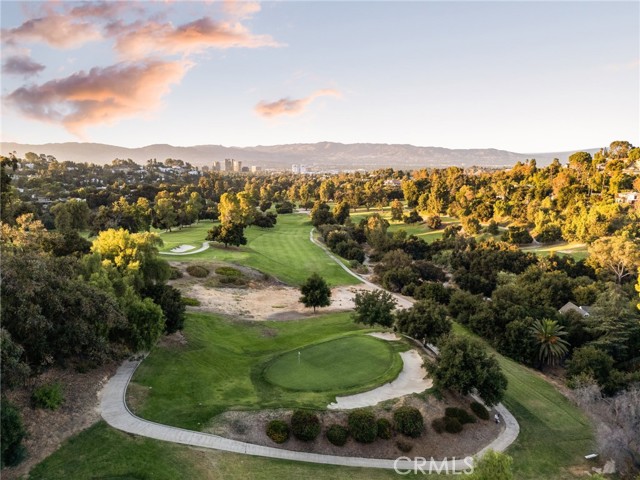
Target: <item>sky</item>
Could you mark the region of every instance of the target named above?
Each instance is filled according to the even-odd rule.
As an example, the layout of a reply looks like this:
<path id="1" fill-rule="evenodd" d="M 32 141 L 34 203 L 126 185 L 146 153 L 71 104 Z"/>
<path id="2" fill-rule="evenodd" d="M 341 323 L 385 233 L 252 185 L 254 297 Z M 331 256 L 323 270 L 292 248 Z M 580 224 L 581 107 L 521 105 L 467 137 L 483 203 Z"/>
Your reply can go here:
<path id="1" fill-rule="evenodd" d="M 565 151 L 606 146 L 615 139 L 640 144 L 640 2 L 507 2 L 289 1 L 265 2 L 221 0 L 193 2 L 13 2 L 1 1 L 1 140 L 33 144 L 86 141 L 132 147 L 163 143 L 181 146 L 216 144 L 239 147 L 327 141 L 346 143 L 393 143 L 454 148 L 497 148 L 523 153 Z"/>

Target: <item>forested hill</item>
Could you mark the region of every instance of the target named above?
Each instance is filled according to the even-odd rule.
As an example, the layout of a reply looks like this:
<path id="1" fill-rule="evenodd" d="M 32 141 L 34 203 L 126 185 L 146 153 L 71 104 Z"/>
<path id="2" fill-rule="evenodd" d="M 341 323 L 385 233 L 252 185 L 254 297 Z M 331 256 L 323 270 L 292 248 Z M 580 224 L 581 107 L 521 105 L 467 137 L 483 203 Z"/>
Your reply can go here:
<path id="1" fill-rule="evenodd" d="M 60 161 L 86 162 L 100 164 L 106 164 L 117 158 L 130 159 L 142 164 L 153 158 L 162 161 L 167 158 L 180 159 L 199 166 L 209 165 L 215 161 L 232 158 L 242 161 L 244 165 L 255 165 L 267 168 L 287 168 L 294 164 L 314 165 L 323 169 L 354 169 L 358 168 L 370 170 L 381 168 L 411 169 L 428 167 L 467 166 L 500 167 L 511 166 L 518 161 L 535 158 L 539 166 L 548 165 L 555 157 L 565 162 L 569 155 L 575 152 L 518 153 L 494 149 L 453 149 L 395 144 L 373 144 L 369 143 L 347 144 L 325 142 L 310 144 L 296 144 L 239 148 L 216 145 L 206 145 L 183 147 L 159 144 L 136 148 L 130 148 L 94 143 L 54 143 L 38 145 L 1 142 L 0 148 L 3 155 L 16 151 L 17 157 L 24 157 L 27 152 L 44 153 L 54 156 Z M 592 154 L 598 149 L 586 149 Z"/>

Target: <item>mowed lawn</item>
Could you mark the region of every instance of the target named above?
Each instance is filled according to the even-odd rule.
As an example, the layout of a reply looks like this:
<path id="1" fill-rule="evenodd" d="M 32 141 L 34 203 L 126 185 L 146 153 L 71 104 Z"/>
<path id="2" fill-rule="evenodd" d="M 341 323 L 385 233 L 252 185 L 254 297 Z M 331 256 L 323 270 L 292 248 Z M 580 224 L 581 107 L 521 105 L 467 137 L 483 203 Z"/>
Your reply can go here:
<path id="1" fill-rule="evenodd" d="M 280 460 L 209 450 L 191 448 L 186 446 L 130 435 L 112 428 L 102 421 L 63 443 L 61 447 L 32 470 L 29 478 L 35 480 L 85 480 L 89 479 L 114 480 L 175 480 L 179 479 L 200 480 L 270 480 L 279 479 L 348 480 L 380 480 L 406 478 L 388 470 L 342 467 Z"/>
<path id="2" fill-rule="evenodd" d="M 576 478 L 568 469 L 573 466 L 584 466 L 586 470 L 590 469 L 583 456 L 594 452 L 594 439 L 591 424 L 583 413 L 537 372 L 494 352 L 508 380 L 508 388 L 503 402 L 520 423 L 520 433 L 518 439 L 506 452 L 514 457 L 513 464 L 517 479 L 537 480 L 542 478 L 558 480 Z M 486 342 L 455 323 L 456 333 L 472 336 L 486 344 Z"/>
<path id="3" fill-rule="evenodd" d="M 264 370 L 264 377 L 268 382 L 291 390 L 308 391 L 346 390 L 379 383 L 381 378 L 387 378 L 391 372 L 397 375 L 402 367 L 401 360 L 390 343 L 370 336 L 357 335 L 324 342 L 288 352 L 275 358 Z"/>
<path id="4" fill-rule="evenodd" d="M 359 284 L 359 280 L 350 275 L 328 257 L 322 249 L 312 243 L 309 238 L 312 226 L 307 215 L 299 214 L 278 215 L 277 225 L 271 229 L 262 229 L 254 226 L 246 228 L 247 245 L 239 247 L 225 247 L 214 242 L 211 249 L 191 255 L 162 255 L 167 261 L 219 260 L 248 266 L 270 275 L 285 283 L 296 286 L 302 284 L 312 272 L 317 272 L 332 286 Z M 196 225 L 171 232 L 160 234 L 165 246 L 160 251 L 169 251 L 176 246 L 187 244 L 199 248 L 206 239 L 207 232 L 212 226 L 213 222 L 202 222 Z"/>
<path id="5" fill-rule="evenodd" d="M 368 337 L 363 341 L 348 337 L 370 331 L 354 323 L 348 313 L 321 315 L 304 320 L 271 322 L 240 322 L 211 315 L 189 313 L 184 332 L 187 346 L 157 346 L 136 371 L 129 392 L 132 407 L 139 415 L 150 420 L 196 430 L 204 429 L 215 415 L 230 409 L 249 410 L 303 406 L 322 409 L 335 400 L 336 395 L 360 392 L 390 381 L 401 371 L 402 363 L 397 352 L 408 348 L 405 343 L 384 341 Z M 332 342 L 334 350 L 340 348 L 339 363 L 331 365 L 331 356 L 325 356 L 326 369 L 322 368 L 321 357 L 314 358 L 315 372 L 307 367 L 308 378 L 296 380 L 297 352 L 301 351 L 307 362 L 306 346 L 318 344 L 320 350 L 308 349 L 309 356 L 314 357 L 317 352 L 326 353 L 327 341 L 341 339 L 339 343 Z M 292 370 L 292 380 L 297 387 L 312 386 L 304 391 L 283 388 L 268 381 L 263 374 L 275 361 L 277 366 L 272 372 L 282 385 L 288 365 Z M 376 367 L 372 374 L 368 370 L 354 371 L 361 364 L 363 352 L 361 346 L 374 347 L 367 357 Z M 325 375 L 329 369 L 336 378 L 350 379 L 344 383 Z"/>

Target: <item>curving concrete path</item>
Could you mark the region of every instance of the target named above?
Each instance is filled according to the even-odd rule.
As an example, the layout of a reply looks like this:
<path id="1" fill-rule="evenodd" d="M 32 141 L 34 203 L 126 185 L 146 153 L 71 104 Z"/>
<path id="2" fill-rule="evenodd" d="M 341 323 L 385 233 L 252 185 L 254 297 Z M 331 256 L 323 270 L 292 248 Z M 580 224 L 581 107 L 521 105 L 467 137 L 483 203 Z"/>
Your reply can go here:
<path id="1" fill-rule="evenodd" d="M 427 373 L 423 366 L 423 359 L 417 351 L 412 349 L 400 353 L 403 363 L 403 369 L 396 378 L 392 381 L 374 389 L 357 394 L 346 396 L 337 396 L 336 401 L 328 405 L 327 409 L 341 409 L 345 410 L 372 406 L 384 401 L 393 399 L 414 393 L 419 393 L 431 387 L 433 383 L 431 379 L 425 378 Z"/>
<path id="2" fill-rule="evenodd" d="M 100 405 L 102 418 L 112 427 L 133 434 L 164 441 L 198 447 L 278 459 L 343 466 L 406 470 L 413 470 L 415 465 L 413 460 L 401 456 L 399 460 L 336 456 L 286 450 L 242 442 L 215 435 L 164 425 L 139 418 L 128 409 L 125 398 L 128 384 L 140 361 L 125 361 L 104 388 Z M 517 423 L 505 408 L 500 411 L 507 427 L 493 442 L 476 454 L 481 455 L 489 449 L 502 451 L 512 443 L 517 436 Z M 469 469 L 471 460 L 467 457 L 466 459 L 456 459 L 430 460 L 420 464 L 423 471 L 444 472 L 461 472 Z M 516 429 L 513 435 L 514 424 Z"/>
<path id="3" fill-rule="evenodd" d="M 403 471 L 413 470 L 417 463 L 406 456 L 395 460 L 337 456 L 292 451 L 231 440 L 220 436 L 164 425 L 139 418 L 130 411 L 126 404 L 126 391 L 131 378 L 141 361 L 125 361 L 103 389 L 100 407 L 102 417 L 111 427 L 133 434 L 164 441 L 198 447 L 279 459 L 331 465 L 391 469 Z M 496 438 L 475 455 L 482 456 L 487 450 L 503 451 L 515 441 L 519 432 L 519 426 L 515 418 L 501 403 L 496 408 L 506 428 Z M 470 459 L 451 459 L 427 460 L 418 464 L 424 472 L 447 473 L 469 471 Z M 366 284 L 380 288 L 350 270 L 337 258 L 314 240 L 311 233 L 311 241 L 320 247 L 346 271 Z M 404 302 L 409 300 L 400 297 Z"/>
<path id="4" fill-rule="evenodd" d="M 181 256 L 194 254 L 199 253 L 206 250 L 210 248 L 210 245 L 208 241 L 204 242 L 203 242 L 201 247 L 195 250 L 191 250 L 184 252 L 159 252 L 160 254 L 165 255 Z"/>

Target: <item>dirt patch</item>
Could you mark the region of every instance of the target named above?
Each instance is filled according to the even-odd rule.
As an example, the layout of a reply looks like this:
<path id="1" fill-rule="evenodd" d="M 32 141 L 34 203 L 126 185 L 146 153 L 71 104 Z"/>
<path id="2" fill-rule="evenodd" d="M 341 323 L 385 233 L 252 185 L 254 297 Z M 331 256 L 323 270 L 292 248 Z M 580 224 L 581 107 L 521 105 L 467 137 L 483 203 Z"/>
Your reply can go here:
<path id="1" fill-rule="evenodd" d="M 201 304 L 196 307 L 188 307 L 192 311 L 212 312 L 246 320 L 292 320 L 314 316 L 313 309 L 304 307 L 299 301 L 300 295 L 299 289 L 284 285 L 254 270 L 244 267 L 233 265 L 248 279 L 247 285 L 242 288 L 231 288 L 220 285 L 211 279 L 199 279 L 187 276 L 171 281 L 172 285 L 180 289 L 184 296 L 197 299 Z M 331 306 L 317 310 L 316 314 L 353 310 L 355 293 L 360 290 L 372 290 L 372 287 L 365 285 L 338 287 L 332 289 Z M 204 265 L 214 273 L 217 267 L 228 265 L 219 262 Z M 184 271 L 187 265 L 179 262 L 172 262 L 172 266 Z"/>
<path id="2" fill-rule="evenodd" d="M 401 439 L 414 445 L 409 455 L 439 458 L 455 456 L 459 458 L 474 454 L 496 438 L 504 428 L 504 423 L 496 424 L 492 421 L 477 420 L 476 424 L 467 424 L 460 434 L 436 433 L 431 427 L 431 421 L 444 415 L 445 408 L 451 406 L 465 408 L 469 411 L 469 403 L 473 400 L 449 395 L 440 400 L 430 395 L 414 395 L 387 402 L 373 409 L 378 418 L 386 418 L 393 423 L 393 409 L 403 405 L 409 405 L 418 408 L 424 416 L 426 428 L 421 437 L 413 439 L 397 433 L 389 440 L 377 439 L 373 444 L 361 444 L 350 438 L 344 447 L 333 446 L 326 438 L 325 432 L 328 427 L 335 423 L 347 426 L 347 411 L 327 411 L 318 413 L 323 428 L 321 433 L 313 442 L 302 442 L 292 436 L 282 445 L 276 444 L 265 435 L 266 426 L 270 420 L 281 419 L 289 422 L 293 410 L 284 409 L 253 412 L 241 411 L 226 412 L 216 417 L 205 431 L 237 440 L 262 445 L 296 451 L 333 455 L 373 458 L 388 458 L 393 459 L 406 454 L 397 449 L 396 442 Z"/>
<path id="3" fill-rule="evenodd" d="M 117 369 L 118 363 L 110 363 L 85 373 L 78 373 L 74 370 L 52 369 L 30 380 L 27 386 L 6 392 L 8 399 L 20 408 L 27 433 L 27 437 L 23 443 L 27 449 L 28 457 L 16 467 L 2 469 L 2 479 L 15 479 L 26 475 L 30 469 L 60 447 L 62 442 L 73 435 L 87 428 L 100 419 L 99 406 L 101 389 Z M 65 401 L 57 411 L 31 408 L 30 399 L 33 389 L 41 385 L 60 381 L 63 387 Z"/>

